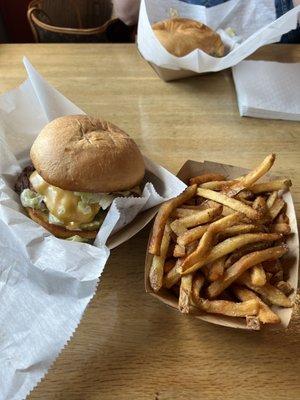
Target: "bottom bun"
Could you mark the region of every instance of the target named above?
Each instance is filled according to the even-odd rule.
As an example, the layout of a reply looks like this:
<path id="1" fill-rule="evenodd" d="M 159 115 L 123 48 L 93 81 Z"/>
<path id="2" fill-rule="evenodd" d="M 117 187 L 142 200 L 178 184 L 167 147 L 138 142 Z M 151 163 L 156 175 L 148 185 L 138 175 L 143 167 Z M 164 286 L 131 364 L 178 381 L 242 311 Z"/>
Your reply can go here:
<path id="1" fill-rule="evenodd" d="M 30 218 L 42 226 L 56 237 L 66 239 L 71 237 L 77 235 L 83 238 L 89 239 L 93 239 L 97 236 L 98 230 L 94 230 L 90 231 L 87 230 L 73 231 L 68 230 L 64 227 L 52 224 L 45 220 L 44 214 L 42 212 L 35 210 L 31 208 L 26 208 L 27 211 Z"/>

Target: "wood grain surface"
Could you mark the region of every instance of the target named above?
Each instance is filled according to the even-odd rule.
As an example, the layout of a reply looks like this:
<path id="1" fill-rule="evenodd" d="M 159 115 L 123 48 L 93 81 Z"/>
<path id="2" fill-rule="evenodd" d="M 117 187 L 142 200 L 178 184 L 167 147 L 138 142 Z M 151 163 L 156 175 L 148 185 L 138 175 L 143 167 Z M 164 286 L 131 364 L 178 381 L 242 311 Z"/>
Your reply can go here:
<path id="1" fill-rule="evenodd" d="M 214 326 L 179 314 L 144 293 L 143 274 L 148 227 L 126 243 L 113 250 L 97 292 L 71 342 L 64 350 L 40 385 L 29 396 L 29 400 L 80 400 L 141 399 L 149 400 L 186 399 L 207 400 L 278 399 L 296 400 L 300 398 L 300 315 L 298 307 L 288 330 L 279 332 L 247 332 Z M 171 83 L 161 82 L 152 69 L 138 54 L 134 45 L 109 45 L 49 44 L 45 45 L 0 45 L 0 94 L 15 87 L 26 78 L 21 56 L 26 55 L 49 82 L 89 114 L 101 116 L 115 123 L 130 133 L 146 155 L 175 173 L 187 159 L 215 161 L 252 168 L 270 151 L 279 155 L 273 172 L 293 179 L 293 193 L 298 219 L 300 215 L 300 124 L 296 122 L 243 118 L 239 116 L 230 70 Z M 300 62 L 300 45 L 273 45 L 260 50 L 253 58 Z"/>

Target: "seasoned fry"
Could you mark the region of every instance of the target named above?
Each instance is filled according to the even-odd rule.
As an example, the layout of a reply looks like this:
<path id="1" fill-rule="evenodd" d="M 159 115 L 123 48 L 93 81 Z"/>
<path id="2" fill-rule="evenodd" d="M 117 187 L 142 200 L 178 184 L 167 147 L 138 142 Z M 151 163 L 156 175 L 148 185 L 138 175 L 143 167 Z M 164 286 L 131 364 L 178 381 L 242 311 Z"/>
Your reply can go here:
<path id="1" fill-rule="evenodd" d="M 149 277 L 150 284 L 152 288 L 155 292 L 159 291 L 162 286 L 163 280 L 164 270 L 164 266 L 167 253 L 170 241 L 170 227 L 168 222 L 165 227 L 162 239 L 160 252 L 159 256 L 154 255 L 153 258 L 150 270 Z"/>
<path id="2" fill-rule="evenodd" d="M 225 181 L 226 179 L 226 177 L 220 174 L 212 173 L 206 173 L 192 178 L 190 178 L 189 183 L 191 185 L 197 184 L 198 185 L 208 182 L 213 181 Z"/>
<path id="3" fill-rule="evenodd" d="M 269 196 L 267 200 L 267 207 L 270 209 L 273 205 L 278 196 L 278 195 L 277 191 L 273 191 L 275 192 L 272 192 Z"/>
<path id="4" fill-rule="evenodd" d="M 275 160 L 275 154 L 271 154 L 265 158 L 261 164 L 252 171 L 242 178 L 239 182 L 235 184 L 230 187 L 228 192 L 226 193 L 231 197 L 232 197 L 239 193 L 242 189 L 249 188 L 254 185 L 255 182 L 264 175 L 268 172 L 273 165 Z"/>
<path id="5" fill-rule="evenodd" d="M 236 303 L 231 301 L 223 300 L 209 300 L 200 298 L 196 303 L 196 306 L 207 313 L 220 314 L 233 317 L 244 317 L 253 315 L 257 315 L 259 311 L 259 304 L 257 300 L 250 300 L 240 303 Z"/>
<path id="6" fill-rule="evenodd" d="M 209 226 L 209 224 L 207 224 L 205 225 L 199 226 L 191 229 L 181 234 L 177 237 L 177 243 L 182 246 L 184 246 L 196 240 L 201 238 L 207 230 Z"/>
<path id="7" fill-rule="evenodd" d="M 282 180 L 278 180 L 260 183 L 254 185 L 249 189 L 253 192 L 251 193 L 257 194 L 265 192 L 271 192 L 281 190 L 288 190 L 292 185 L 292 184 L 291 180 L 285 179 Z"/>
<path id="8" fill-rule="evenodd" d="M 199 258 L 197 252 L 193 253 L 185 259 L 180 268 L 181 273 L 184 274 L 190 273 L 199 269 L 204 265 L 214 261 L 219 258 L 228 254 L 248 244 L 257 242 L 270 241 L 272 242 L 281 238 L 281 234 L 271 233 L 273 234 L 259 233 L 246 234 L 240 235 L 227 239 L 213 247 L 210 253 L 206 256 Z"/>
<path id="9" fill-rule="evenodd" d="M 252 220 L 256 220 L 260 218 L 260 213 L 249 206 L 238 200 L 231 198 L 226 195 L 222 193 L 216 192 L 208 189 L 198 188 L 197 191 L 197 195 L 206 198 L 210 199 L 231 208 L 232 209 L 236 211 L 244 214 L 249 218 Z"/>
<path id="10" fill-rule="evenodd" d="M 218 208 L 211 208 L 200 211 L 196 211 L 191 215 L 185 217 L 178 220 L 173 221 L 170 226 L 171 226 L 171 228 L 175 233 L 179 233 L 180 234 L 185 232 L 182 232 L 183 228 L 188 229 L 186 228 L 191 228 L 197 225 L 204 224 L 212 220 L 218 215 L 221 213 L 222 209 L 223 208 L 219 206 Z"/>
<path id="11" fill-rule="evenodd" d="M 204 183 L 200 185 L 199 186 L 199 187 L 208 189 L 215 190 L 217 191 L 222 190 L 229 185 L 236 183 L 238 181 L 212 181 Z"/>
<path id="12" fill-rule="evenodd" d="M 197 248 L 194 253 L 190 257 L 195 260 L 196 259 L 200 259 L 204 257 L 210 250 L 213 245 L 214 239 L 218 233 L 223 229 L 232 225 L 238 222 L 241 218 L 240 214 L 236 213 L 220 219 L 212 223 L 202 237 Z"/>
<path id="13" fill-rule="evenodd" d="M 176 261 L 175 259 L 169 259 L 171 260 L 167 260 L 164 265 L 164 273 L 168 273 L 175 265 Z"/>
<path id="14" fill-rule="evenodd" d="M 277 259 L 279 258 L 288 251 L 287 246 L 279 246 L 271 248 L 265 250 L 259 251 L 246 255 L 239 260 L 225 271 L 222 277 L 215 281 L 211 283 L 207 289 L 207 293 L 209 298 L 213 298 L 217 296 L 242 275 L 246 271 L 250 268 L 258 264 L 267 260 Z M 249 279 L 252 285 L 252 281 L 249 274 Z"/>
<path id="15" fill-rule="evenodd" d="M 194 303 L 198 303 L 197 302 L 200 298 L 200 292 L 204 284 L 204 282 L 205 280 L 203 275 L 199 272 L 197 272 L 194 276 L 193 280 L 192 289 L 192 299 Z"/>
<path id="16" fill-rule="evenodd" d="M 292 303 L 290 299 L 283 293 L 278 289 L 267 282 L 264 286 L 256 286 L 252 285 L 249 274 L 245 272 L 238 280 L 238 282 L 243 284 L 247 286 L 249 288 L 262 296 L 266 299 L 272 304 L 283 307 L 292 307 Z"/>
<path id="17" fill-rule="evenodd" d="M 294 291 L 294 290 L 288 282 L 281 280 L 275 284 L 276 288 L 277 288 L 287 296 L 291 295 Z"/>
<path id="18" fill-rule="evenodd" d="M 150 240 L 149 249 L 148 248 L 149 254 L 160 255 L 160 248 L 164 230 L 167 221 L 174 209 L 180 206 L 190 199 L 196 195 L 197 185 L 193 185 L 186 188 L 185 191 L 175 198 L 169 200 L 161 206 L 155 219 L 153 227 L 152 235 Z"/>
<path id="19" fill-rule="evenodd" d="M 193 275 L 191 274 L 183 277 L 182 276 L 180 287 L 178 306 L 178 307 L 181 312 L 186 314 L 189 313 L 192 297 L 192 291 Z"/>
<path id="20" fill-rule="evenodd" d="M 176 244 L 174 250 L 174 254 L 173 252 L 174 257 L 184 257 L 185 255 L 185 247 L 178 244 Z"/>
<path id="21" fill-rule="evenodd" d="M 262 196 L 258 196 L 253 203 L 253 208 L 259 212 L 262 218 L 264 217 L 268 210 L 267 205 L 265 200 Z"/>
<path id="22" fill-rule="evenodd" d="M 284 235 L 289 235 L 291 233 L 291 229 L 289 225 L 285 223 L 275 223 L 277 224 L 273 224 L 271 228 L 271 231 L 276 233 L 280 233 Z"/>
<path id="23" fill-rule="evenodd" d="M 261 231 L 261 227 L 257 226 L 259 225 L 249 224 L 242 224 L 238 225 L 235 225 L 227 228 L 221 231 L 218 236 L 219 239 L 226 239 L 226 238 L 238 235 L 252 232 L 257 231 Z"/>
<path id="24" fill-rule="evenodd" d="M 227 269 L 228 268 L 242 257 L 247 254 L 251 253 L 255 251 L 263 250 L 267 248 L 272 247 L 271 244 L 273 243 L 269 242 L 258 242 L 256 243 L 251 243 L 247 245 L 246 245 L 239 249 L 233 252 L 227 259 L 225 263 L 225 269 Z"/>
<path id="25" fill-rule="evenodd" d="M 182 218 L 186 217 L 190 215 L 194 215 L 195 211 L 199 211 L 199 207 L 200 206 L 192 206 L 194 207 L 198 207 L 197 209 L 188 209 L 183 207 L 175 209 L 171 215 L 172 217 L 177 218 Z"/>
<path id="26" fill-rule="evenodd" d="M 183 209 L 194 210 L 200 211 L 199 210 L 203 209 L 201 204 L 197 205 L 190 205 L 184 204 L 179 208 Z"/>
<path id="27" fill-rule="evenodd" d="M 223 276 L 225 268 L 225 259 L 226 257 L 225 256 L 218 259 L 212 263 L 211 264 L 209 269 L 208 278 L 211 282 L 215 281 L 219 279 Z"/>
<path id="28" fill-rule="evenodd" d="M 263 286 L 266 282 L 267 281 L 265 272 L 262 266 L 262 264 L 258 264 L 258 265 L 253 266 L 249 271 L 251 281 L 253 285 L 258 286 Z"/>
<path id="29" fill-rule="evenodd" d="M 247 301 L 253 299 L 258 301 L 259 303 L 259 308 L 258 317 L 260 321 L 264 324 L 268 323 L 273 324 L 281 322 L 279 316 L 272 311 L 255 293 L 248 289 L 240 286 L 234 286 L 233 290 L 236 296 L 242 301 Z"/>
<path id="30" fill-rule="evenodd" d="M 256 316 L 246 316 L 246 324 L 249 329 L 254 330 L 260 330 L 260 321 L 258 317 Z"/>
<path id="31" fill-rule="evenodd" d="M 281 198 L 277 198 L 274 203 L 272 207 L 269 209 L 269 213 L 271 220 L 274 220 L 278 215 L 284 207 L 285 206 L 285 202 Z"/>

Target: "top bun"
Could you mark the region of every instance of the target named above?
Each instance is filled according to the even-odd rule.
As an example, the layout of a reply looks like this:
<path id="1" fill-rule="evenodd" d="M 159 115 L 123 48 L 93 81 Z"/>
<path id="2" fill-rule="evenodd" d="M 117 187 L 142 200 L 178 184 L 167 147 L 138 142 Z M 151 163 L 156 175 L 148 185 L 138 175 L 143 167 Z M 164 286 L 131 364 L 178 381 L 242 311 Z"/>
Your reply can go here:
<path id="1" fill-rule="evenodd" d="M 210 55 L 216 57 L 222 57 L 224 54 L 224 45 L 218 33 L 217 33 L 207 26 L 195 20 L 183 18 L 174 18 L 158 22 L 152 25 L 153 30 L 161 44 L 166 48 L 168 52 L 178 57 L 183 57 L 194 50 L 199 48 Z"/>
<path id="2" fill-rule="evenodd" d="M 128 190 L 139 184 L 144 177 L 145 169 L 143 158 L 135 142 L 124 132 L 114 125 L 106 121 L 84 115 L 71 115 L 58 118 L 46 125 L 33 143 L 30 154 L 34 167 L 44 180 L 50 184 L 65 190 L 87 192 L 109 193 L 110 192 Z"/>

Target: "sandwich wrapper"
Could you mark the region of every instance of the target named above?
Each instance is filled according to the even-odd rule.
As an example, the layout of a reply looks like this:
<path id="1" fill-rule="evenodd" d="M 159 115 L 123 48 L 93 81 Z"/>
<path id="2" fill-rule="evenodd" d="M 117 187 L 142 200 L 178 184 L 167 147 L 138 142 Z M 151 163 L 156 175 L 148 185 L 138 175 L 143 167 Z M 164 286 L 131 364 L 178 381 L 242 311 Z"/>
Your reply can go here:
<path id="1" fill-rule="evenodd" d="M 300 121 L 300 63 L 283 63 L 264 61 L 243 61 L 232 68 L 239 110 L 241 116 L 247 116 L 259 118 L 292 120 L 295 121 Z"/>
<path id="2" fill-rule="evenodd" d="M 276 20 L 275 2 L 268 0 L 253 1 L 231 0 L 219 5 L 208 7 L 185 3 L 178 0 L 142 0 L 140 10 L 137 43 L 140 53 L 150 64 L 164 81 L 168 81 L 205 73 L 219 71 L 234 66 L 246 58 L 262 46 L 271 43 L 278 42 L 282 35 L 296 28 L 300 13 L 299 5 Z M 213 57 L 198 49 L 182 57 L 176 57 L 168 52 L 156 37 L 151 27 L 153 23 L 172 17 L 175 13 L 181 17 L 195 19 L 205 24 L 220 34 L 226 49 L 225 56 L 220 58 Z"/>
<path id="3" fill-rule="evenodd" d="M 299 251 L 299 241 L 296 216 L 291 193 L 285 191 L 283 198 L 287 204 L 287 215 L 289 219 L 292 234 L 288 236 L 287 243 L 289 247 L 289 252 L 284 257 L 288 266 L 289 276 L 288 281 L 294 289 L 294 293 L 289 298 L 294 302 L 296 298 L 298 281 Z M 183 182 L 188 182 L 188 178 L 208 172 L 220 173 L 230 179 L 236 178 L 249 172 L 249 170 L 234 166 L 206 161 L 200 162 L 189 160 L 182 166 L 177 175 Z M 213 314 L 207 314 L 195 308 L 190 314 L 201 320 L 215 324 L 233 328 L 245 329 L 249 329 L 246 325 L 245 318 L 236 318 Z M 178 300 L 170 290 L 162 289 L 157 293 L 153 292 L 149 282 L 149 273 L 153 257 L 151 254 L 147 253 L 145 263 L 145 288 L 147 292 L 167 305 L 178 311 Z M 282 329 L 288 326 L 293 312 L 293 308 L 285 308 L 273 306 L 271 308 L 278 314 L 281 319 L 281 324 L 261 326 L 266 329 Z M 279 178 L 271 174 L 267 174 L 266 177 L 261 179 L 262 182 L 272 179 L 277 179 Z"/>
<path id="4" fill-rule="evenodd" d="M 24 63 L 29 78 L 19 87 L 0 97 L 0 303 L 0 400 L 22 400 L 43 377 L 53 362 L 72 335 L 79 323 L 84 311 L 95 292 L 102 272 L 110 253 L 110 249 L 127 240 L 144 226 L 153 216 L 157 205 L 166 199 L 180 193 L 186 187 L 180 180 L 160 166 L 145 158 L 147 171 L 145 184 L 142 196 L 138 198 L 115 199 L 95 241 L 95 246 L 83 243 L 66 241 L 56 238 L 28 217 L 22 207 L 18 196 L 13 190 L 16 177 L 23 167 L 28 163 L 29 149 L 36 136 L 45 124 L 56 117 L 68 114 L 82 114 L 84 113 L 44 80 L 25 58 Z"/>

